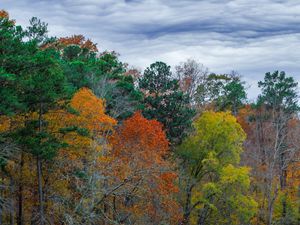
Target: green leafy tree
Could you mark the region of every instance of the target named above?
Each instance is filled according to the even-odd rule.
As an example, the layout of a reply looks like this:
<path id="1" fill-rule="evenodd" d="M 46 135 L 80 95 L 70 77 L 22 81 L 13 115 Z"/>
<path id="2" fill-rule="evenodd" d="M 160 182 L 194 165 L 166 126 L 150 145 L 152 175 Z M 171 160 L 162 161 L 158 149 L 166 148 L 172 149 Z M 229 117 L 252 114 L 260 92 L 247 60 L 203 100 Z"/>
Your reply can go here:
<path id="1" fill-rule="evenodd" d="M 30 21 L 29 20 L 30 26 L 28 26 L 25 32 L 26 37 L 30 38 L 29 39 L 29 40 L 33 40 L 38 44 L 40 45 L 41 44 L 48 39 L 47 32 L 48 34 L 48 24 L 42 21 L 36 17 L 32 17 Z"/>
<path id="2" fill-rule="evenodd" d="M 17 79 L 19 74 L 26 66 L 26 60 L 28 57 L 29 48 L 22 41 L 24 34 L 23 29 L 19 26 L 15 26 L 14 21 L 10 20 L 8 16 L 6 17 L 0 17 L 0 36 L 1 40 L 0 45 L 0 115 L 7 114 L 12 114 L 24 109 L 24 105 L 21 103 L 20 96 L 18 81 Z"/>
<path id="3" fill-rule="evenodd" d="M 45 224 L 43 191 L 42 170 L 42 160 L 50 160 L 54 157 L 57 150 L 59 149 L 60 145 L 52 135 L 46 132 L 47 121 L 44 120 L 43 116 L 49 109 L 55 107 L 56 101 L 63 97 L 64 97 L 65 80 L 59 63 L 55 56 L 57 55 L 51 50 L 46 50 L 44 51 L 39 51 L 34 55 L 29 63 L 32 69 L 22 77 L 22 87 L 24 88 L 23 101 L 27 106 L 29 112 L 36 112 L 38 116 L 37 116 L 36 120 L 28 121 L 26 122 L 26 126 L 20 134 L 20 143 L 30 152 L 36 157 L 38 185 L 39 205 L 39 224 Z"/>
<path id="4" fill-rule="evenodd" d="M 29 49 L 27 53 L 27 57 L 23 59 L 26 63 L 24 68 L 17 73 L 19 88 L 19 96 L 20 100 L 26 107 L 26 111 L 32 115 L 36 114 L 36 118 L 29 118 L 25 121 L 25 125 L 24 129 L 21 129 L 16 139 L 25 150 L 36 157 L 38 191 L 37 191 L 39 198 L 38 221 L 41 225 L 45 223 L 44 206 L 42 167 L 42 162 L 45 160 L 52 160 L 61 145 L 53 136 L 46 132 L 47 122 L 44 118 L 44 114 L 50 109 L 56 107 L 57 101 L 64 97 L 65 97 L 66 83 L 59 59 L 59 55 L 57 51 L 53 49 L 40 49 L 41 42 L 47 38 L 47 26 L 39 20 L 34 17 L 31 21 L 31 25 L 25 33 L 29 38 L 29 40 L 23 44 Z"/>
<path id="5" fill-rule="evenodd" d="M 270 127 L 273 131 L 268 138 L 270 143 L 273 143 L 270 147 L 268 143 L 264 143 L 263 147 L 269 149 L 267 155 L 263 154 L 262 162 L 266 162 L 270 155 L 272 160 L 267 174 L 274 174 L 272 177 L 268 176 L 270 185 L 274 184 L 277 175 L 279 177 L 280 191 L 285 193 L 282 199 L 282 216 L 281 221 L 285 221 L 289 213 L 286 199 L 288 199 L 286 190 L 287 186 L 287 172 L 289 165 L 291 165 L 295 159 L 294 158 L 298 150 L 294 145 L 295 140 L 291 136 L 291 131 L 289 131 L 289 124 L 299 111 L 297 87 L 298 83 L 294 81 L 294 77 L 287 77 L 284 71 L 276 71 L 272 73 L 269 72 L 265 74 L 264 81 L 260 81 L 257 85 L 261 88 L 262 93 L 259 97 L 257 106 L 266 108 L 266 115 L 264 119 L 265 124 L 269 121 Z M 273 200 L 269 200 L 270 206 L 268 210 L 268 224 L 272 224 Z M 274 199 L 276 199 L 278 189 L 274 194 Z M 270 189 L 273 187 L 267 187 Z"/>
<path id="6" fill-rule="evenodd" d="M 37 169 L 37 192 L 39 197 L 38 224 L 45 224 L 42 169 L 42 161 L 52 159 L 61 145 L 52 135 L 46 132 L 47 122 L 43 117 L 49 109 L 57 107 L 57 101 L 65 96 L 66 85 L 64 76 L 62 71 L 58 52 L 53 49 L 40 49 L 42 42 L 47 39 L 47 25 L 34 17 L 30 22 L 30 26 L 25 31 L 17 25 L 7 17 L 0 17 L 0 35 L 1 39 L 0 48 L 0 62 L 1 110 L 0 114 L 5 114 L 18 113 L 19 115 L 26 114 L 24 123 L 19 131 L 7 135 L 13 138 L 14 143 L 17 143 L 22 150 L 17 153 L 22 155 L 22 152 L 25 151 L 35 156 Z M 19 208 L 18 223 L 22 223 L 22 202 Z M 13 158 L 19 158 L 16 154 Z M 19 197 L 23 194 L 19 191 Z M 22 167 L 22 162 L 19 166 Z"/>
<path id="7" fill-rule="evenodd" d="M 264 81 L 260 81 L 258 84 L 262 91 L 262 94 L 259 96 L 258 103 L 263 104 L 267 104 L 265 105 L 277 111 L 283 110 L 285 114 L 286 113 L 291 115 L 299 110 L 297 89 L 298 83 L 294 81 L 294 77 L 287 77 L 284 71 L 279 72 L 278 70 L 273 73 L 269 72 L 265 74 Z"/>
<path id="8" fill-rule="evenodd" d="M 127 118 L 133 114 L 137 110 L 142 108 L 142 100 L 143 96 L 142 92 L 137 89 L 135 85 L 134 77 L 129 74 L 127 70 L 127 65 L 119 61 L 118 56 L 115 52 L 110 52 L 112 53 L 104 52 L 97 61 L 99 66 L 96 70 L 100 73 L 99 78 L 96 82 L 93 82 L 92 88 L 96 95 L 106 100 L 106 105 L 107 113 L 111 116 L 120 120 Z"/>
<path id="9" fill-rule="evenodd" d="M 201 106 L 210 105 L 217 111 L 221 111 L 230 110 L 232 114 L 236 116 L 238 112 L 238 110 L 242 107 L 245 102 L 247 98 L 245 88 L 245 84 L 237 74 L 234 71 L 230 74 L 221 74 L 223 75 L 212 74 L 208 75 L 203 83 L 199 85 L 197 89 L 196 98 L 198 102 Z"/>
<path id="10" fill-rule="evenodd" d="M 145 107 L 143 113 L 146 118 L 152 119 L 156 119 L 161 122 L 166 130 L 167 136 L 172 143 L 179 143 L 186 134 L 190 127 L 191 127 L 192 119 L 195 113 L 189 106 L 189 100 L 188 95 L 185 95 L 179 88 L 178 80 L 172 78 L 172 74 L 169 66 L 162 62 L 157 62 L 150 65 L 144 72 L 143 77 L 139 79 L 139 86 L 144 92 L 145 96 L 144 103 Z"/>
<path id="11" fill-rule="evenodd" d="M 104 52 L 99 55 L 96 54 L 97 50 L 94 44 L 88 40 L 86 42 L 84 37 L 80 35 L 75 35 L 71 37 L 61 38 L 47 47 L 57 48 L 62 52 L 61 57 L 64 73 L 73 93 L 77 90 L 83 87 L 87 87 L 93 90 L 96 95 L 106 100 L 106 107 L 107 113 L 115 118 L 122 120 L 129 116 L 140 107 L 142 97 L 142 93 L 135 88 L 133 77 L 127 74 L 127 65 L 119 61 L 117 52 Z"/>
<path id="12" fill-rule="evenodd" d="M 242 82 L 238 76 L 232 76 L 230 82 L 225 85 L 224 87 L 223 108 L 229 108 L 233 114 L 234 115 L 236 116 L 238 114 L 238 110 L 244 105 L 247 98 L 246 91 L 245 92 L 244 82 Z"/>

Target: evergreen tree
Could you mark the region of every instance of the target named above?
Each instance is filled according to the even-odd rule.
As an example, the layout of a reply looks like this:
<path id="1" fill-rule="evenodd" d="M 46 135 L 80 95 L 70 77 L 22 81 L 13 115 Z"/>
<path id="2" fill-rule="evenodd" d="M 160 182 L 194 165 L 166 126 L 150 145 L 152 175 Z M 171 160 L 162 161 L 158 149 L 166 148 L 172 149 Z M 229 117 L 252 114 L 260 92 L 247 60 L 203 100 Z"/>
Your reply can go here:
<path id="1" fill-rule="evenodd" d="M 157 62 L 152 64 L 144 71 L 144 75 L 139 81 L 139 87 L 144 91 L 145 95 L 144 104 L 145 104 L 143 112 L 144 116 L 149 119 L 156 119 L 163 124 L 167 134 L 168 139 L 174 144 L 180 142 L 190 127 L 191 127 L 192 119 L 195 113 L 189 106 L 189 100 L 188 95 L 185 95 L 179 88 L 178 80 L 172 78 L 172 74 L 169 66 L 162 62 Z"/>

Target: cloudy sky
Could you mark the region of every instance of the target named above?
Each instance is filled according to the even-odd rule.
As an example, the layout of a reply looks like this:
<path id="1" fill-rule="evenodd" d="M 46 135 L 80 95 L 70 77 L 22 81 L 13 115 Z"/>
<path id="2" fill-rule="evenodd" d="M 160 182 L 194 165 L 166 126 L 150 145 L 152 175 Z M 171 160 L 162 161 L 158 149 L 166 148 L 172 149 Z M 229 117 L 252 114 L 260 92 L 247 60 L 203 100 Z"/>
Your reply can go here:
<path id="1" fill-rule="evenodd" d="M 82 34 L 97 43 L 100 50 L 114 50 L 120 53 L 122 60 L 143 69 L 151 63 L 160 60 L 173 66 L 189 58 L 193 58 L 204 64 L 211 72 L 222 73 L 228 73 L 233 70 L 238 71 L 250 85 L 248 92 L 249 98 L 254 98 L 258 93 L 256 86 L 257 81 L 263 78 L 265 71 L 283 70 L 300 81 L 300 1 L 294 0 L 0 0 L 0 8 L 8 10 L 12 18 L 16 19 L 17 23 L 26 26 L 31 16 L 37 16 L 49 24 L 50 34 L 56 36 L 66 36 L 74 34 Z"/>

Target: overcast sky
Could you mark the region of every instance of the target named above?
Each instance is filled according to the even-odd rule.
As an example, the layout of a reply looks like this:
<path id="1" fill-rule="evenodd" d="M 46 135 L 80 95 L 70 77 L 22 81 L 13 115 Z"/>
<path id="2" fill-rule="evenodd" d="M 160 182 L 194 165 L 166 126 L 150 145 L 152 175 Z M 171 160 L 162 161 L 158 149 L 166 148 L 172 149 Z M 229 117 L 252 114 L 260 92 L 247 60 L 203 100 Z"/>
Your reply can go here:
<path id="1" fill-rule="evenodd" d="M 12 18 L 16 19 L 17 23 L 26 26 L 32 16 L 38 17 L 49 24 L 50 34 L 54 36 L 66 36 L 74 34 L 82 34 L 97 43 L 100 51 L 109 50 L 114 50 L 121 54 L 121 60 L 143 69 L 153 62 L 160 60 L 173 66 L 189 58 L 193 58 L 204 64 L 211 72 L 222 73 L 228 73 L 232 70 L 238 71 L 250 85 L 248 92 L 250 99 L 259 94 L 256 85 L 257 81 L 263 78 L 266 71 L 283 70 L 300 81 L 300 1 L 294 0 L 42 0 L 0 0 L 0 8 L 7 10 Z"/>

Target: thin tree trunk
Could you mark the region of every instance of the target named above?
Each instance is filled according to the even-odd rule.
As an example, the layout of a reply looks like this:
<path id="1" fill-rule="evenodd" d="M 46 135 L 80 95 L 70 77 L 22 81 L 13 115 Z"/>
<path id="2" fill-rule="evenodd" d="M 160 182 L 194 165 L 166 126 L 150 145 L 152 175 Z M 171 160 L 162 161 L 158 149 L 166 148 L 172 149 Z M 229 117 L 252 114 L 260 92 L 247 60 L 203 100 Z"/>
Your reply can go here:
<path id="1" fill-rule="evenodd" d="M 189 225 L 190 216 L 191 210 L 191 200 L 192 190 L 194 186 L 195 185 L 189 184 L 188 185 L 186 192 L 186 199 L 185 203 L 184 210 L 183 220 L 181 224 L 184 225 Z"/>
<path id="2" fill-rule="evenodd" d="M 43 195 L 42 178 L 42 164 L 40 156 L 38 154 L 37 159 L 37 168 L 38 186 L 39 204 L 39 213 L 40 225 L 44 225 L 45 220 L 44 219 L 44 214 L 43 199 Z M 42 120 L 42 103 L 40 103 L 39 116 L 39 132 L 42 132 L 42 125 L 43 127 Z"/>
<path id="3" fill-rule="evenodd" d="M 14 182 L 12 177 L 10 177 L 10 196 L 11 194 L 10 198 L 11 196 L 10 201 L 10 225 L 14 225 L 14 214 L 15 210 L 13 209 L 15 209 L 14 204 Z"/>
<path id="4" fill-rule="evenodd" d="M 268 219 L 267 223 L 268 225 L 272 225 L 273 211 L 273 204 L 270 204 L 268 207 Z"/>
<path id="5" fill-rule="evenodd" d="M 0 225 L 4 224 L 2 223 L 3 217 L 3 209 L 1 204 L 0 207 Z M 1 195 L 1 197 L 2 197 L 2 196 Z"/>
<path id="6" fill-rule="evenodd" d="M 44 214 L 43 199 L 43 195 L 42 178 L 42 169 L 41 160 L 39 156 L 37 156 L 37 170 L 38 182 L 38 186 L 39 202 L 39 211 L 40 225 L 44 225 Z"/>
<path id="7" fill-rule="evenodd" d="M 3 206 L 0 202 L 0 225 L 4 224 L 3 223 Z M 3 187 L 1 187 L 0 192 L 0 198 L 3 199 L 4 198 L 3 191 Z M 2 175 L 0 179 L 1 179 L 0 185 L 4 185 L 3 179 Z"/>
<path id="8" fill-rule="evenodd" d="M 204 205 L 204 206 L 200 213 L 199 214 L 197 225 L 205 225 L 206 220 L 209 213 L 209 207 L 206 205 Z"/>
<path id="9" fill-rule="evenodd" d="M 285 149 L 284 145 L 286 142 L 286 137 L 285 133 L 287 133 L 287 128 L 286 130 L 287 125 L 286 124 L 284 124 L 288 122 L 281 122 L 281 120 L 279 121 L 282 123 L 284 123 L 283 125 L 283 129 L 279 133 L 279 140 L 283 140 L 282 143 L 283 146 L 279 146 L 280 150 L 280 156 L 279 154 L 280 164 L 280 188 L 282 192 L 285 192 L 287 182 L 287 176 L 286 161 L 286 156 L 285 152 L 286 148 Z M 286 196 L 287 198 L 286 193 L 283 195 L 285 195 L 282 202 L 282 218 L 285 218 L 286 216 L 287 209 Z"/>
<path id="10" fill-rule="evenodd" d="M 19 182 L 18 197 L 18 209 L 17 224 L 19 225 L 23 225 L 23 219 L 24 221 L 23 214 L 23 173 L 24 159 L 23 150 L 21 153 L 20 172 L 19 170 L 20 176 Z"/>

